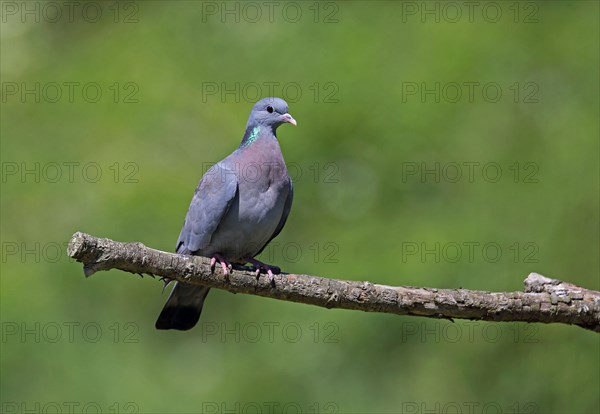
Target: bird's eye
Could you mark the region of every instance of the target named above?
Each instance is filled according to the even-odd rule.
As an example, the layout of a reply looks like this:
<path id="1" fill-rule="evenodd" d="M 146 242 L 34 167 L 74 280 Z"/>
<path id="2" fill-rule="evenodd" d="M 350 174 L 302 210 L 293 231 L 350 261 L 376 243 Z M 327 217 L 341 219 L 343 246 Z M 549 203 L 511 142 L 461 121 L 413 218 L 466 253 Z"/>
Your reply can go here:
<path id="1" fill-rule="evenodd" d="M 267 106 L 267 112 L 272 113 L 273 113 L 274 110 L 272 106 Z"/>

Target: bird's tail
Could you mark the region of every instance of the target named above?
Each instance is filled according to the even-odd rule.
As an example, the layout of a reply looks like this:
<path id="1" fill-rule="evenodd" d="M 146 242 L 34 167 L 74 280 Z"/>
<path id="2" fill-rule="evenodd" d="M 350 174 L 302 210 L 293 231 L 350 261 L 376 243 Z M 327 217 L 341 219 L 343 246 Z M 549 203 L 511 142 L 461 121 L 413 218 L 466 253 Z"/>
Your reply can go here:
<path id="1" fill-rule="evenodd" d="M 201 313 L 204 301 L 210 289 L 207 287 L 176 282 L 174 287 L 157 320 L 155 324 L 156 329 L 163 330 L 169 329 L 184 330 L 189 330 L 197 324 Z"/>

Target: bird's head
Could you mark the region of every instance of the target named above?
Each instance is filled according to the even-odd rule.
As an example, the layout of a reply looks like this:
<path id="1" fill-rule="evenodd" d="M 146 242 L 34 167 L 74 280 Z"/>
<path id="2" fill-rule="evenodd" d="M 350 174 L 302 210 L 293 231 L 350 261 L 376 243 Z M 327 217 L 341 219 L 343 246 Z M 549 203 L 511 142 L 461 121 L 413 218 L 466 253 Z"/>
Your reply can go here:
<path id="1" fill-rule="evenodd" d="M 254 125 L 271 127 L 275 131 L 277 127 L 284 123 L 289 123 L 295 126 L 297 125 L 296 121 L 288 112 L 288 104 L 282 99 L 274 97 L 270 97 L 262 99 L 256 103 L 253 107 L 248 120 L 248 125 Z"/>

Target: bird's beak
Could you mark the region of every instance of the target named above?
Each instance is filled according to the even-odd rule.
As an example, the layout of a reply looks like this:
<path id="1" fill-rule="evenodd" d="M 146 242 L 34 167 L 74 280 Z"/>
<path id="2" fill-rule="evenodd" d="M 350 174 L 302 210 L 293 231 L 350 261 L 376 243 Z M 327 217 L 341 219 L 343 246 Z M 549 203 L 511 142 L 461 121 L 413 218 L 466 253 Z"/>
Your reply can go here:
<path id="1" fill-rule="evenodd" d="M 297 122 L 296 121 L 290 114 L 286 113 L 286 114 L 281 115 L 281 118 L 282 122 L 287 123 L 289 123 L 295 126 L 297 126 Z"/>

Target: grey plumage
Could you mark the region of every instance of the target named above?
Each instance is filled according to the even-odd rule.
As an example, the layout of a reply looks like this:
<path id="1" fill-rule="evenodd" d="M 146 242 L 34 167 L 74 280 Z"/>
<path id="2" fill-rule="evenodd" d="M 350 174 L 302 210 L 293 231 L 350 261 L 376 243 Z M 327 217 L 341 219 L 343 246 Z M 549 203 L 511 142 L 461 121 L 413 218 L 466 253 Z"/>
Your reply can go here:
<path id="1" fill-rule="evenodd" d="M 250 114 L 242 142 L 234 152 L 211 168 L 201 179 L 196 189 L 187 213 L 176 247 L 176 253 L 198 255 L 213 258 L 225 263 L 229 262 L 245 264 L 261 252 L 271 240 L 280 233 L 289 215 L 293 198 L 293 189 L 276 135 L 277 127 L 284 123 L 296 125 L 296 121 L 289 115 L 287 103 L 280 98 L 265 98 L 255 104 Z M 191 328 L 198 322 L 204 301 L 209 288 L 177 282 L 174 287 L 156 323 L 156 329 L 173 329 L 186 330 Z M 271 275 L 271 267 L 264 265 Z"/>

